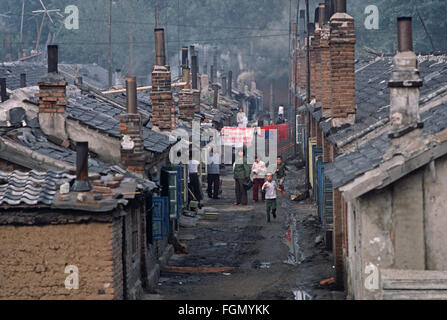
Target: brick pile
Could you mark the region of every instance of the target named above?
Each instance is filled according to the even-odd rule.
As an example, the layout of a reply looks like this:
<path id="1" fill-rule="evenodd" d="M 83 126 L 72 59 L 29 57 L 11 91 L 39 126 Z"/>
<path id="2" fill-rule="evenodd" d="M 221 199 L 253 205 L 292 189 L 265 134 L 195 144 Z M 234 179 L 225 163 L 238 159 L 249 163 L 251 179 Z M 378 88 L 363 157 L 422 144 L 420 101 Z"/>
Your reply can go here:
<path id="1" fill-rule="evenodd" d="M 171 130 L 175 129 L 175 111 L 171 88 L 171 74 L 168 66 L 154 66 L 152 73 L 152 90 L 150 94 L 152 104 L 153 112 L 151 120 L 153 124 L 163 130 Z"/>

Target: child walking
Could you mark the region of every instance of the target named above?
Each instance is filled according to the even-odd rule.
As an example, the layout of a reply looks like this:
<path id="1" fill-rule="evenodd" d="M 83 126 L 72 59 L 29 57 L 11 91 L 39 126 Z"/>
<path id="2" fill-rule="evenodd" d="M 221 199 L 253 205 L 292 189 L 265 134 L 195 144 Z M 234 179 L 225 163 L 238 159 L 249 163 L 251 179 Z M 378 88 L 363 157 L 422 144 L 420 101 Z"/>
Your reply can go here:
<path id="1" fill-rule="evenodd" d="M 276 215 L 277 205 L 276 200 L 277 196 L 276 191 L 281 191 L 281 189 L 277 186 L 276 181 L 273 181 L 273 174 L 271 173 L 267 173 L 266 178 L 267 181 L 263 184 L 262 189 L 262 191 L 265 191 L 266 207 L 266 212 L 267 222 L 270 222 L 270 212 L 272 212 L 273 218 L 276 219 Z"/>

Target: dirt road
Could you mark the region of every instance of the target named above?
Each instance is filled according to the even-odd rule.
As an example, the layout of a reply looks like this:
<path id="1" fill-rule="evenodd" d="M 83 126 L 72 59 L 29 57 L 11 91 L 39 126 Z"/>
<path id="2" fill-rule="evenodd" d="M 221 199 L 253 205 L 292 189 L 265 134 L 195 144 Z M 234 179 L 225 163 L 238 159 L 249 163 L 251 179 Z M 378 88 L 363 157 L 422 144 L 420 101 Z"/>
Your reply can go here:
<path id="1" fill-rule="evenodd" d="M 147 299 L 168 299 L 191 300 L 210 299 L 214 300 L 233 299 L 343 299 L 345 294 L 333 290 L 333 285 L 320 285 L 320 281 L 334 276 L 331 256 L 325 248 L 322 238 L 322 231 L 316 215 L 316 207 L 310 202 L 294 202 L 289 199 L 290 194 L 303 178 L 303 172 L 296 170 L 291 171 L 286 182 L 287 196 L 281 200 L 278 218 L 267 224 L 265 214 L 265 205 L 262 201 L 255 203 L 251 200 L 251 189 L 249 193 L 249 206 L 234 206 L 234 182 L 231 175 L 231 167 L 223 177 L 223 192 L 219 200 L 208 199 L 205 192 L 204 210 L 195 218 L 196 226 L 188 228 L 181 228 L 179 241 L 187 245 L 188 255 L 174 255 L 170 260 L 166 269 L 162 271 L 157 291 L 146 296 Z M 217 220 L 212 214 L 218 214 Z"/>

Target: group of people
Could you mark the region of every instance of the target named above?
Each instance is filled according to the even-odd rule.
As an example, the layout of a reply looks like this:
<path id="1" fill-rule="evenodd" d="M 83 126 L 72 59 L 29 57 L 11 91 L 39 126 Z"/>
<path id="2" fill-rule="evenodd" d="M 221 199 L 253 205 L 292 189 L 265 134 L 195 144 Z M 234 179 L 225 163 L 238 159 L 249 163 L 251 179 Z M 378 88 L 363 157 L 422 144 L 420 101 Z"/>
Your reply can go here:
<path id="1" fill-rule="evenodd" d="M 284 163 L 281 156 L 277 156 L 277 167 L 275 172 L 267 172 L 266 164 L 256 155 L 253 165 L 249 165 L 243 151 L 239 151 L 233 165 L 233 177 L 235 181 L 235 193 L 236 201 L 234 205 L 248 205 L 248 190 L 253 187 L 252 197 L 254 202 L 258 202 L 260 192 L 262 201 L 266 202 L 266 213 L 267 221 L 270 222 L 270 214 L 276 219 L 277 201 L 277 190 L 284 196 L 284 179 L 286 175 L 287 168 Z M 220 155 L 214 148 L 210 150 L 207 165 L 207 194 L 210 199 L 220 199 L 219 195 L 221 191 L 220 168 Z M 197 160 L 193 160 L 191 154 L 188 165 L 189 177 L 189 186 L 190 200 L 196 200 L 201 208 L 201 200 L 203 200 L 198 173 L 200 162 Z"/>
<path id="2" fill-rule="evenodd" d="M 277 190 L 284 196 L 284 181 L 287 169 L 281 156 L 277 156 L 277 167 L 275 173 L 268 172 L 265 164 L 257 155 L 252 166 L 248 164 L 243 152 L 244 151 L 239 151 L 237 160 L 233 166 L 233 172 L 235 183 L 235 189 L 236 201 L 235 205 L 247 205 L 248 203 L 247 185 L 249 181 L 253 181 L 253 202 L 259 202 L 259 192 L 261 192 L 262 201 L 265 201 L 266 205 L 266 217 L 268 222 L 270 222 L 270 212 L 274 218 L 276 218 L 277 202 Z"/>

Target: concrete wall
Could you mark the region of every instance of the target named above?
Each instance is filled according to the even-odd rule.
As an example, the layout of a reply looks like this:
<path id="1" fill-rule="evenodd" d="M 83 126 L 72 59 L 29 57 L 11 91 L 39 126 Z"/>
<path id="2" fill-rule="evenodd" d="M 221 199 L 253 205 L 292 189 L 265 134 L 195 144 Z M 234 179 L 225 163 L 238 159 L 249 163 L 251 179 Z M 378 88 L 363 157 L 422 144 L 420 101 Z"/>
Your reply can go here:
<path id="1" fill-rule="evenodd" d="M 115 294 L 114 290 L 112 240 L 112 223 L 90 223 L 85 224 L 50 225 L 46 226 L 0 226 L 0 284 L 0 299 L 113 299 Z M 64 282 L 67 276 L 64 272 L 67 265 L 76 265 L 79 270 L 79 290 L 66 290 Z"/>
<path id="2" fill-rule="evenodd" d="M 415 171 L 391 185 L 381 190 L 375 190 L 351 202 L 348 210 L 350 250 L 354 250 L 348 260 L 348 289 L 350 297 L 357 299 L 378 299 L 382 297 L 380 290 L 366 290 L 364 284 L 369 275 L 365 270 L 367 266 L 371 264 L 377 267 L 380 275 L 380 269 L 405 270 L 424 270 L 443 271 L 447 270 L 447 234 L 445 230 L 447 223 L 447 200 L 445 196 L 447 189 L 447 155 L 430 164 Z"/>
<path id="3" fill-rule="evenodd" d="M 426 268 L 429 270 L 447 270 L 447 231 L 446 233 L 447 224 L 447 155 L 434 162 L 434 166 L 430 165 L 426 166 L 424 173 L 424 179 L 423 183 L 425 192 L 424 195 L 424 217 L 426 249 Z"/>

